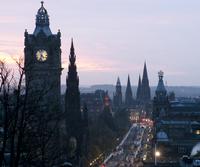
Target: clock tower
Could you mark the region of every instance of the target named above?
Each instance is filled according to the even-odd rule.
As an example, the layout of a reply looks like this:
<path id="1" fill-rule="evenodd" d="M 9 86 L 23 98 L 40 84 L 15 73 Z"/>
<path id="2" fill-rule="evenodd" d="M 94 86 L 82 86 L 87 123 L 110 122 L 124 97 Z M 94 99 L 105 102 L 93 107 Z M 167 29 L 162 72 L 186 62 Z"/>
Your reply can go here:
<path id="1" fill-rule="evenodd" d="M 26 29 L 25 34 L 25 46 L 24 50 L 25 58 L 24 65 L 25 69 L 25 73 L 26 93 L 28 94 L 28 98 L 31 105 L 37 105 L 40 109 L 45 110 L 60 110 L 60 101 L 61 96 L 60 87 L 61 83 L 60 78 L 62 69 L 61 66 L 61 48 L 60 50 L 61 42 L 61 38 L 60 40 L 61 34 L 59 30 L 57 34 L 52 34 L 49 25 L 49 16 L 46 9 L 44 7 L 41 1 L 41 6 L 38 11 L 36 17 L 36 26 L 33 34 L 29 34 Z"/>

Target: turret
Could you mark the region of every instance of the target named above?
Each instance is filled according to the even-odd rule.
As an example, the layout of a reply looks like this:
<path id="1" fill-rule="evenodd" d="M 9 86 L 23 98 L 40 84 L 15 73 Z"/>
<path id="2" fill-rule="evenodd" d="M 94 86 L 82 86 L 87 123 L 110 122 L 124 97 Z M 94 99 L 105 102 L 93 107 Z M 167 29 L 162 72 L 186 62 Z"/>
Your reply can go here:
<path id="1" fill-rule="evenodd" d="M 164 85 L 163 79 L 164 73 L 161 71 L 159 71 L 158 74 L 159 79 L 157 87 L 155 93 L 155 95 L 153 103 L 153 116 L 154 120 L 161 119 L 168 114 L 167 113 L 167 112 L 169 108 L 169 102 L 166 89 Z"/>
<path id="2" fill-rule="evenodd" d="M 41 32 L 42 32 L 47 36 L 53 35 L 52 34 L 52 33 L 49 27 L 49 16 L 47 11 L 44 7 L 44 3 L 45 2 L 41 1 L 41 6 L 38 11 L 36 17 L 36 27 L 33 34 L 36 36 Z"/>
<path id="3" fill-rule="evenodd" d="M 167 92 L 165 87 L 164 84 L 163 80 L 164 74 L 162 71 L 159 71 L 158 74 L 159 80 L 156 91 L 156 97 L 158 100 L 162 100 L 166 99 L 167 95 Z"/>

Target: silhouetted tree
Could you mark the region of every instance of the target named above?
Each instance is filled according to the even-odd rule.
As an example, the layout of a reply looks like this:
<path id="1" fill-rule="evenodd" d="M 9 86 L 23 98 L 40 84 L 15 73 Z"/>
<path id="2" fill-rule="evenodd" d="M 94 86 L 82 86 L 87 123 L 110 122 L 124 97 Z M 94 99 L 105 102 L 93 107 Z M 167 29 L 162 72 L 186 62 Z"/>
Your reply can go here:
<path id="1" fill-rule="evenodd" d="M 8 153 L 10 156 L 8 165 L 11 167 L 16 167 L 20 165 L 27 166 L 51 166 L 59 162 L 60 157 L 59 138 L 59 127 L 60 119 L 63 113 L 56 108 L 50 111 L 46 112 L 43 106 L 39 105 L 41 100 L 45 95 L 50 88 L 43 91 L 38 92 L 37 95 L 30 94 L 31 91 L 27 88 L 29 85 L 28 83 L 25 90 L 24 81 L 25 71 L 22 65 L 24 60 L 20 59 L 16 61 L 18 68 L 18 74 L 14 74 L 13 70 L 9 69 L 4 61 L 0 61 L 0 104 L 2 115 L 2 145 L 0 155 L 0 166 L 2 166 L 6 158 L 4 153 Z M 32 100 L 28 101 L 30 96 L 32 96 Z"/>

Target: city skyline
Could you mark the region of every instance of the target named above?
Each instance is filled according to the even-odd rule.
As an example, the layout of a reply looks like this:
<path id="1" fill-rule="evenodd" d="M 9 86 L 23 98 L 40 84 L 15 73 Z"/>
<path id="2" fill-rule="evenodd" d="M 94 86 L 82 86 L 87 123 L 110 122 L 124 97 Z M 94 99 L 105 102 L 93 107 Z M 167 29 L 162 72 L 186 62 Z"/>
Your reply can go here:
<path id="1" fill-rule="evenodd" d="M 146 61 L 150 81 L 150 85 L 157 85 L 157 72 L 162 69 L 165 74 L 165 81 L 170 85 L 188 85 L 196 86 L 200 85 L 199 74 L 198 56 L 200 52 L 198 48 L 198 37 L 200 37 L 198 30 L 200 26 L 200 20 L 198 8 L 200 4 L 197 0 L 191 1 L 165 1 L 152 0 L 147 2 L 143 0 L 137 1 L 126 0 L 123 4 L 118 0 L 111 0 L 108 2 L 104 0 L 84 1 L 84 5 L 80 0 L 69 2 L 62 0 L 58 2 L 52 0 L 48 1 L 44 1 L 44 5 L 47 10 L 50 17 L 50 27 L 53 33 L 56 33 L 59 28 L 61 30 L 62 50 L 62 62 L 64 69 L 62 76 L 62 84 L 65 84 L 65 78 L 68 68 L 68 57 L 70 50 L 70 45 L 71 39 L 73 36 L 77 60 L 77 66 L 80 79 L 80 85 L 107 84 L 115 84 L 119 75 L 122 85 L 126 85 L 128 75 L 129 73 L 132 85 L 137 85 L 139 74 L 142 74 L 144 61 Z M 12 66 L 13 62 L 11 56 L 15 58 L 19 56 L 23 57 L 24 39 L 23 33 L 26 28 L 29 33 L 34 32 L 35 22 L 35 16 L 37 11 L 40 6 L 40 1 L 29 2 L 22 0 L 15 2 L 9 0 L 1 3 L 0 12 L 0 24 L 1 28 L 0 51 L 0 58 L 7 59 Z"/>

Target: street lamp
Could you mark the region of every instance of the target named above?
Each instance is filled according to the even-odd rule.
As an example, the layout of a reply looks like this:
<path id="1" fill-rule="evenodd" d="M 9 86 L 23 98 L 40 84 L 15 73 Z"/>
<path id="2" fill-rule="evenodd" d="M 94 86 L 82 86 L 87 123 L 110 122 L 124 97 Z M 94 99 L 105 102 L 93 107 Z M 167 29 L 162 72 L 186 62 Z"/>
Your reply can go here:
<path id="1" fill-rule="evenodd" d="M 157 149 L 156 144 L 155 143 L 155 166 L 157 166 L 157 157 L 160 157 L 161 155 L 160 151 L 158 150 Z"/>
<path id="2" fill-rule="evenodd" d="M 156 157 L 159 157 L 160 156 L 160 152 L 158 151 L 156 151 L 155 154 Z"/>

